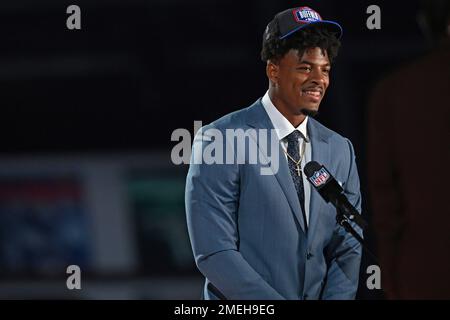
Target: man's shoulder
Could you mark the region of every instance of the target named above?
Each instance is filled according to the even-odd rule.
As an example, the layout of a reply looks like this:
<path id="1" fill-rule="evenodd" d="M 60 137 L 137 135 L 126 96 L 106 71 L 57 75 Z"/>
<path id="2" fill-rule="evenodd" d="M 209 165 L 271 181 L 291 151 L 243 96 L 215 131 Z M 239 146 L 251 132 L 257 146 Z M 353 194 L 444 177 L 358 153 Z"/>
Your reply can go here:
<path id="1" fill-rule="evenodd" d="M 224 132 L 227 129 L 245 129 L 249 127 L 247 123 L 248 116 L 247 116 L 250 110 L 256 108 L 260 104 L 260 100 L 258 100 L 251 105 L 229 113 L 208 124 L 203 127 L 203 131 L 210 129 L 216 129 Z M 310 117 L 309 120 L 309 128 L 312 134 L 317 134 L 333 146 L 339 148 L 347 148 L 351 143 L 349 139 L 322 124 L 317 120 Z"/>
<path id="2" fill-rule="evenodd" d="M 311 126 L 316 130 L 310 133 L 318 135 L 318 139 L 314 139 L 312 143 L 312 147 L 314 151 L 314 140 L 320 142 L 320 140 L 325 141 L 329 154 L 333 163 L 343 170 L 342 172 L 348 172 L 355 160 L 356 156 L 354 148 L 352 143 L 349 139 L 338 133 L 326 127 L 313 118 L 311 122 Z"/>
<path id="3" fill-rule="evenodd" d="M 245 107 L 239 109 L 224 115 L 216 120 L 203 127 L 203 129 L 216 129 L 220 130 L 233 129 L 238 129 L 247 127 L 246 121 L 247 119 L 247 114 L 250 109 L 256 106 L 259 102 L 259 100 L 249 106 Z"/>
<path id="4" fill-rule="evenodd" d="M 333 144 L 337 144 L 339 146 L 343 145 L 347 145 L 350 142 L 349 139 L 336 132 L 322 124 L 317 120 L 309 117 L 308 122 L 309 120 L 311 130 L 313 131 L 312 134 L 317 133 L 322 137 L 329 142 Z"/>

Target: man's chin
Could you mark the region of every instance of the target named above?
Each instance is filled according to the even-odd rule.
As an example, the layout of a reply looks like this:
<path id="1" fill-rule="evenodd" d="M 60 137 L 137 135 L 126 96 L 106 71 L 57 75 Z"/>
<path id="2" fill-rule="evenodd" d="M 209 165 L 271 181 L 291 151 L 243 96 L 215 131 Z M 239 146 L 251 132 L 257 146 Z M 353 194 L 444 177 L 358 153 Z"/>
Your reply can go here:
<path id="1" fill-rule="evenodd" d="M 314 108 L 315 109 L 311 108 L 303 108 L 300 110 L 303 115 L 313 117 L 317 116 L 319 112 L 318 109 Z"/>

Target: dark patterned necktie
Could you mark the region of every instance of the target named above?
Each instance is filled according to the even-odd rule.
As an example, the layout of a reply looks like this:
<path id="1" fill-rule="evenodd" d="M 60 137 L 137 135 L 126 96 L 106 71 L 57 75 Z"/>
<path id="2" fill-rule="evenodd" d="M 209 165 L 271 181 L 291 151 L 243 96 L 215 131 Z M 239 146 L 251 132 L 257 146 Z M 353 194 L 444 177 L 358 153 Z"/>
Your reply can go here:
<path id="1" fill-rule="evenodd" d="M 304 186 L 303 185 L 302 173 L 298 174 L 297 166 L 288 156 L 288 163 L 290 171 L 298 196 L 304 220 L 305 228 L 307 228 L 307 224 L 305 208 Z M 298 130 L 295 130 L 285 138 L 288 144 L 287 148 L 287 152 L 296 162 L 300 160 L 299 139 L 304 137 Z"/>

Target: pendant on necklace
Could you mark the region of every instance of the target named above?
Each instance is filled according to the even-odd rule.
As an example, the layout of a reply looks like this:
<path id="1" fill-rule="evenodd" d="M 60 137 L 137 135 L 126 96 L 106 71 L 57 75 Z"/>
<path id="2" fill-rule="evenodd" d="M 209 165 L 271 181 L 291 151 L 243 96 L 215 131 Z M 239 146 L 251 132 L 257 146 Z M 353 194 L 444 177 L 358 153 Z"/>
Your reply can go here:
<path id="1" fill-rule="evenodd" d="M 301 170 L 299 165 L 297 163 L 295 171 L 296 169 L 297 172 L 298 176 L 301 176 Z"/>

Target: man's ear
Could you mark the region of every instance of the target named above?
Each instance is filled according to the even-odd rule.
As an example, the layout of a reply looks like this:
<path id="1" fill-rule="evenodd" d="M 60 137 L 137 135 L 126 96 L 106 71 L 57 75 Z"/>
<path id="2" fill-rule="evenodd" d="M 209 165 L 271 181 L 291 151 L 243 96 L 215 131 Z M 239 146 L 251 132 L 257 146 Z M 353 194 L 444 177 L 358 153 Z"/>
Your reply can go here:
<path id="1" fill-rule="evenodd" d="M 278 63 L 277 65 L 274 61 L 268 60 L 266 66 L 266 74 L 271 84 L 275 86 L 278 84 L 279 68 Z"/>

